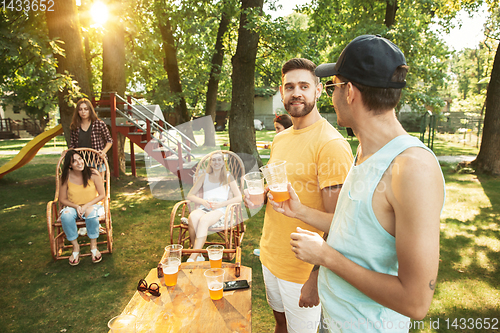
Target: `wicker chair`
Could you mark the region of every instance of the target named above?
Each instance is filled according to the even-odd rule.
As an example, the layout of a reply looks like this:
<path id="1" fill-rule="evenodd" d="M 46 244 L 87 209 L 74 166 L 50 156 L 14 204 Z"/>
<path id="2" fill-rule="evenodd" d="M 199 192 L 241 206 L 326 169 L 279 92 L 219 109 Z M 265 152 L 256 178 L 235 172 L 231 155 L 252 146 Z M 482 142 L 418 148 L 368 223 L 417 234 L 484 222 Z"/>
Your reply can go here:
<path id="1" fill-rule="evenodd" d="M 63 207 L 59 201 L 59 194 L 60 180 L 62 172 L 62 166 L 64 159 L 62 155 L 57 164 L 56 171 L 56 186 L 55 197 L 53 201 L 48 202 L 47 207 L 47 225 L 49 236 L 51 251 L 52 256 L 54 260 L 68 259 L 70 256 L 73 245 L 67 241 L 60 219 L 60 211 Z M 110 211 L 110 175 L 109 166 L 107 160 L 101 158 L 96 150 L 88 148 L 78 148 L 74 150 L 80 151 L 87 166 L 94 166 L 105 165 L 106 170 L 100 173 L 104 181 L 105 193 L 105 197 L 102 202 L 104 208 L 105 214 L 99 218 L 100 227 L 99 229 L 100 237 L 104 236 L 106 240 L 98 241 L 96 245 L 106 244 L 106 250 L 99 249 L 102 254 L 107 253 L 112 253 L 113 240 L 112 233 L 112 223 Z M 76 220 L 77 228 L 85 227 L 85 220 Z M 91 256 L 91 252 L 85 253 L 81 252 L 80 257 Z M 80 244 L 81 247 L 90 246 L 89 242 Z"/>
<path id="2" fill-rule="evenodd" d="M 205 245 L 219 244 L 225 246 L 224 257 L 225 260 L 231 260 L 235 257 L 237 250 L 241 252 L 241 245 L 246 228 L 243 219 L 242 203 L 235 203 L 227 206 L 226 212 L 224 218 L 224 226 L 218 228 L 213 226 L 209 228 L 209 232 L 214 232 L 219 236 L 214 240 L 209 238 L 205 243 Z M 183 255 L 192 253 L 188 230 L 187 219 L 190 212 L 194 208 L 194 203 L 188 200 L 183 200 L 174 205 L 170 218 L 170 244 L 180 244 L 184 246 Z M 208 154 L 201 159 L 196 168 L 194 176 L 195 181 L 200 177 L 205 175 L 205 171 L 210 161 L 210 156 L 216 153 L 223 154 L 227 168 L 236 181 L 241 193 L 243 193 L 243 187 L 244 166 L 240 157 L 231 151 L 226 151 L 218 150 Z M 203 253 L 207 251 L 204 250 L 194 251 Z M 203 189 L 200 189 L 201 194 Z"/>

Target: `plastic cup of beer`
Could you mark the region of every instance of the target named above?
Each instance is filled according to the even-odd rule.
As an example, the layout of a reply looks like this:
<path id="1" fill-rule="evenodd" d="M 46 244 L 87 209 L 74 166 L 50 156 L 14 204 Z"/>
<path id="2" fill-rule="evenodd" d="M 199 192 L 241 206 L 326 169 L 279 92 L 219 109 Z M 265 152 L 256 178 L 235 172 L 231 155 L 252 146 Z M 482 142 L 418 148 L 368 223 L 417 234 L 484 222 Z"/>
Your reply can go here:
<path id="1" fill-rule="evenodd" d="M 281 162 L 270 163 L 260 168 L 264 176 L 269 187 L 269 190 L 271 193 L 275 202 L 281 202 L 290 199 L 290 197 L 287 186 L 288 182 L 286 171 L 286 161 L 279 161 Z"/>
<path id="2" fill-rule="evenodd" d="M 125 315 L 120 315 L 113 318 L 108 322 L 108 326 L 111 332 L 116 333 L 129 333 L 136 332 L 136 320 L 137 320 L 136 316 L 135 316 L 131 314 L 123 314 Z"/>
<path id="3" fill-rule="evenodd" d="M 207 250 L 211 268 L 221 268 L 222 266 L 222 260 L 224 247 L 221 245 L 211 245 L 207 247 Z"/>
<path id="4" fill-rule="evenodd" d="M 173 244 L 165 247 L 166 254 L 164 255 L 166 261 L 166 258 L 178 258 L 180 262 L 182 255 L 183 246 L 179 244 Z"/>
<path id="5" fill-rule="evenodd" d="M 252 172 L 245 175 L 244 177 L 250 197 L 250 201 L 255 205 L 260 206 L 264 203 L 264 175 L 260 172 Z"/>
<path id="6" fill-rule="evenodd" d="M 222 298 L 223 294 L 224 270 L 220 268 L 212 268 L 207 270 L 206 270 L 204 274 L 206 278 L 210 296 L 212 300 L 218 300 Z"/>
<path id="7" fill-rule="evenodd" d="M 164 276 L 164 281 L 166 286 L 175 286 L 177 283 L 177 279 L 178 275 L 179 267 L 181 263 L 180 259 L 173 257 L 169 257 L 167 261 L 168 262 L 163 263 L 162 267 Z"/>

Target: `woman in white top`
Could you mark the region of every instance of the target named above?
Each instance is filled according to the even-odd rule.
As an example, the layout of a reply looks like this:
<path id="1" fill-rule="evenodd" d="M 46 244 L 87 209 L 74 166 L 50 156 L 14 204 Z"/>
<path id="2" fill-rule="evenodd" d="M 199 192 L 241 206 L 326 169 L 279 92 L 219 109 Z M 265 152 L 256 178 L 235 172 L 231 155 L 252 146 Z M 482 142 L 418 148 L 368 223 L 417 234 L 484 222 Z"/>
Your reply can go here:
<path id="1" fill-rule="evenodd" d="M 198 179 L 188 194 L 187 199 L 202 206 L 190 213 L 188 220 L 189 236 L 194 249 L 202 249 L 207 237 L 209 227 L 218 222 L 221 217 L 225 215 L 226 207 L 231 204 L 241 202 L 241 193 L 234 178 L 227 171 L 223 155 L 220 153 L 213 153 L 210 158 L 209 164 L 206 170 L 206 174 Z M 188 259 L 188 261 L 205 261 L 204 257 L 197 253 L 193 253 Z M 203 196 L 201 199 L 197 194 L 203 186 Z"/>

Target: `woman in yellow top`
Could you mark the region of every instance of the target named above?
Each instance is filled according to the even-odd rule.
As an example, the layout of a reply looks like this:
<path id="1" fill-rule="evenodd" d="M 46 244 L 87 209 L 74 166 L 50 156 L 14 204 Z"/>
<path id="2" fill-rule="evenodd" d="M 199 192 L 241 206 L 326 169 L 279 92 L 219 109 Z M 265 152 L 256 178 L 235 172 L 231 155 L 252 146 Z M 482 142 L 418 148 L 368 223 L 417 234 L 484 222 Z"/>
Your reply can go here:
<path id="1" fill-rule="evenodd" d="M 61 218 L 62 226 L 67 238 L 73 244 L 73 252 L 69 259 L 69 264 L 75 266 L 79 264 L 80 247 L 77 240 L 78 234 L 76 223 L 77 218 L 83 218 L 86 223 L 87 233 L 90 239 L 90 245 L 93 263 L 98 263 L 103 259 L 97 248 L 97 239 L 99 235 L 99 217 L 104 211 L 103 206 L 96 204 L 105 198 L 105 193 L 104 184 L 100 175 L 96 170 L 88 167 L 79 152 L 71 149 L 66 152 L 63 167 L 59 195 L 59 200 L 64 207 L 61 211 Z"/>

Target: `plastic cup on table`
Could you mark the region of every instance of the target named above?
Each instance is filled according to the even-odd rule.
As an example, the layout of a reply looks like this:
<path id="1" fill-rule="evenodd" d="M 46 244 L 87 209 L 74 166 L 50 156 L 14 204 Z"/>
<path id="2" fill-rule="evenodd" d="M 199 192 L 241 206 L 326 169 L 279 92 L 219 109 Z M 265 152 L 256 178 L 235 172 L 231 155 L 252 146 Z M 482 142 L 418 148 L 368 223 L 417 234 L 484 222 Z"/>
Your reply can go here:
<path id="1" fill-rule="evenodd" d="M 165 285 L 169 287 L 176 286 L 177 282 L 179 267 L 181 263 L 180 259 L 174 257 L 170 258 L 169 258 L 167 262 L 163 263 L 162 266 L 164 278 Z"/>
<path id="2" fill-rule="evenodd" d="M 169 275 L 171 275 L 175 274 L 175 281 L 177 280 L 177 276 L 178 266 L 180 265 L 181 261 L 183 246 L 179 244 L 173 244 L 165 247 L 165 252 L 159 265 L 158 266 L 158 278 L 164 277 L 165 271 L 169 271 Z M 173 283 L 170 285 L 166 284 L 167 286 L 172 286 L 176 284 L 176 282 Z M 174 268 L 177 264 L 177 267 L 174 274 Z M 173 276 L 170 276 L 169 279 L 173 279 Z M 171 267 L 167 269 L 168 265 Z M 165 278 L 165 283 L 166 283 L 166 276 Z"/>
<path id="3" fill-rule="evenodd" d="M 125 314 L 123 315 L 119 315 L 113 318 L 108 322 L 108 326 L 111 332 L 116 333 L 131 333 L 136 332 L 136 323 L 137 319 L 136 316 L 129 314 Z"/>
<path id="4" fill-rule="evenodd" d="M 260 168 L 264 176 L 269 187 L 269 190 L 271 193 L 275 202 L 281 202 L 290 199 L 290 197 L 287 186 L 288 186 L 288 181 L 286 173 L 286 161 L 279 161 L 281 162 L 270 163 Z"/>
<path id="5" fill-rule="evenodd" d="M 264 203 L 264 175 L 260 172 L 252 172 L 245 175 L 244 177 L 250 197 L 250 201 L 255 205 L 259 206 Z"/>
<path id="6" fill-rule="evenodd" d="M 220 245 L 211 245 L 207 247 L 207 250 L 211 268 L 221 268 L 222 266 L 222 261 L 224 246 Z"/>
<path id="7" fill-rule="evenodd" d="M 176 258 L 180 260 L 181 260 L 182 254 L 183 246 L 179 244 L 173 244 L 165 247 L 165 253 L 166 251 L 165 257 L 164 255 L 165 260 L 169 258 Z"/>
<path id="8" fill-rule="evenodd" d="M 204 274 L 206 278 L 210 296 L 212 300 L 220 300 L 223 296 L 224 270 L 220 268 L 213 268 L 206 270 Z"/>

